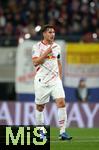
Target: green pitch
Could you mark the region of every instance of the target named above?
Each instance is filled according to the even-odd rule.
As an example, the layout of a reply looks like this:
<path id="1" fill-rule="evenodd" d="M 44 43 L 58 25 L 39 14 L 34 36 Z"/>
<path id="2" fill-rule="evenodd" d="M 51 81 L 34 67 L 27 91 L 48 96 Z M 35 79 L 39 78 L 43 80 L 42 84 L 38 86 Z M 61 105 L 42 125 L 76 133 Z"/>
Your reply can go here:
<path id="1" fill-rule="evenodd" d="M 58 140 L 59 130 L 56 128 L 51 128 L 50 131 L 51 142 L 49 143 L 51 143 L 50 146 L 50 150 L 98 150 L 99 148 L 99 128 L 87 129 L 89 128 L 68 128 L 68 133 L 74 138 L 70 141 L 62 141 Z"/>

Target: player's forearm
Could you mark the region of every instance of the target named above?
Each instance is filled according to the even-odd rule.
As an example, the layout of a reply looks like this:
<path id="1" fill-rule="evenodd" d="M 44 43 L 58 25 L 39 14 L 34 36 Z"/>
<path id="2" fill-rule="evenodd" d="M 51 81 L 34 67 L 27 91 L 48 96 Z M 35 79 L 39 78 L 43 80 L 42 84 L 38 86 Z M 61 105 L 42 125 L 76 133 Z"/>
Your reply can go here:
<path id="1" fill-rule="evenodd" d="M 62 81 L 62 72 L 59 68 L 59 76 Z"/>
<path id="2" fill-rule="evenodd" d="M 33 58 L 33 61 L 34 65 L 38 65 L 43 63 L 49 53 L 51 53 L 52 50 L 49 48 L 48 50 L 39 57 L 37 58 Z"/>
<path id="3" fill-rule="evenodd" d="M 62 65 L 60 61 L 58 61 L 59 74 L 60 79 L 62 79 Z"/>
<path id="4" fill-rule="evenodd" d="M 43 63 L 44 62 L 39 56 L 38 58 L 34 58 L 32 59 L 33 63 L 35 66 Z"/>

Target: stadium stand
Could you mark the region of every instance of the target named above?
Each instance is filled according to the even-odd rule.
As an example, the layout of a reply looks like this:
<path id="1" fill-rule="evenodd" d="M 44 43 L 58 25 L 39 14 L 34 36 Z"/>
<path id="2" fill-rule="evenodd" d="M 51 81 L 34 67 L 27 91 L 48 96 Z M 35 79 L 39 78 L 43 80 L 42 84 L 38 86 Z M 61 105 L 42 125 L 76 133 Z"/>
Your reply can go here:
<path id="1" fill-rule="evenodd" d="M 87 42 L 92 41 L 96 41 L 96 43 L 99 39 L 99 1 L 97 0 L 56 0 L 58 1 L 53 0 L 49 1 L 49 2 L 45 0 L 20 0 L 22 1 L 16 0 L 7 0 L 5 1 L 1 0 L 0 3 L 0 37 L 2 37 L 2 40 L 0 40 L 0 45 L 10 45 L 8 44 L 16 45 L 19 37 L 24 35 L 24 34 L 28 32 L 31 33 L 32 37 L 35 36 L 35 32 L 33 32 L 34 27 L 38 25 L 42 25 L 48 23 L 54 25 L 56 30 L 57 36 L 64 36 L 65 39 L 71 41 L 75 41 L 75 37 L 76 35 L 76 40 L 83 40 Z M 92 38 L 93 33 L 97 33 L 97 38 Z M 6 39 L 4 44 L 3 44 L 4 39 Z"/>

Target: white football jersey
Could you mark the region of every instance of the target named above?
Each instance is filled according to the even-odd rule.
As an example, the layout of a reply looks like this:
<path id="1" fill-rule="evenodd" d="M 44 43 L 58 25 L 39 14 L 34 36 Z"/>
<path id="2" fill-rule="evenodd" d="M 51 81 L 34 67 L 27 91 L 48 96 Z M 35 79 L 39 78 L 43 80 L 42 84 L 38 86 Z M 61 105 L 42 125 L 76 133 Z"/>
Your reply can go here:
<path id="1" fill-rule="evenodd" d="M 39 65 L 35 66 L 36 70 L 36 76 L 34 77 L 39 77 L 41 81 L 41 83 L 47 84 L 52 83 L 58 78 L 59 78 L 59 72 L 57 59 L 60 58 L 61 49 L 59 45 L 58 44 L 54 42 L 52 46 L 52 53 L 50 53 L 44 61 L 44 63 Z M 41 41 L 37 43 L 38 44 L 33 45 L 32 54 L 32 58 L 35 58 L 41 56 L 48 48 L 49 46 L 50 48 L 50 45 L 46 45 Z"/>

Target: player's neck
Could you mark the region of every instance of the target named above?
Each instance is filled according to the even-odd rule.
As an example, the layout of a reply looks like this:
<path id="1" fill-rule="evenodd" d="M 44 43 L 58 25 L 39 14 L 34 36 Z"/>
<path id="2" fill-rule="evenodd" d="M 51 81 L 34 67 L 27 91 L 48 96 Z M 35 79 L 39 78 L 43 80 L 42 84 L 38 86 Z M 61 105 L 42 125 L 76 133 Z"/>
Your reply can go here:
<path id="1" fill-rule="evenodd" d="M 54 42 L 50 41 L 43 39 L 42 43 L 45 45 L 48 45 L 53 43 Z"/>

